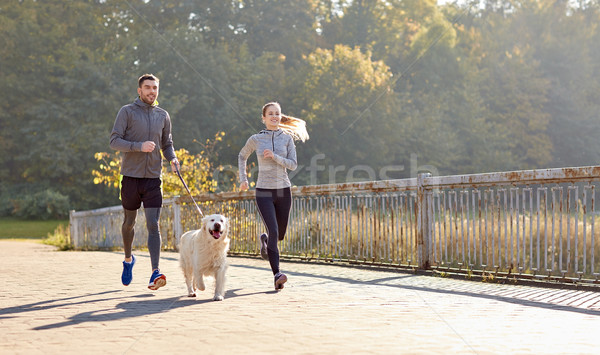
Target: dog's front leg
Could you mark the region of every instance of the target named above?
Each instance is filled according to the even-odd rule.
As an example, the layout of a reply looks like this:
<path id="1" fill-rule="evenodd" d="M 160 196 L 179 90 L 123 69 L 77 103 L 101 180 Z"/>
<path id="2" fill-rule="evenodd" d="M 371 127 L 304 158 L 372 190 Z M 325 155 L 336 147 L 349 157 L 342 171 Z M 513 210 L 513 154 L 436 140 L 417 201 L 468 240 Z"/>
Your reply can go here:
<path id="1" fill-rule="evenodd" d="M 205 286 L 202 273 L 200 272 L 196 272 L 195 270 L 194 275 L 194 280 L 193 280 L 195 288 L 201 291 L 203 291 L 205 290 Z"/>
<path id="2" fill-rule="evenodd" d="M 180 263 L 182 270 L 184 274 L 185 282 L 187 287 L 188 293 L 188 297 L 195 297 L 195 294 L 193 286 L 193 270 L 188 259 L 184 253 L 182 253 L 180 259 Z"/>
<path id="3" fill-rule="evenodd" d="M 185 280 L 188 291 L 188 297 L 194 297 L 196 296 L 194 290 L 192 286 L 192 277 L 191 273 L 185 273 Z"/>
<path id="4" fill-rule="evenodd" d="M 215 294 L 213 300 L 216 301 L 221 301 L 224 299 L 225 285 L 225 278 L 227 266 L 223 265 L 216 271 L 215 276 Z"/>

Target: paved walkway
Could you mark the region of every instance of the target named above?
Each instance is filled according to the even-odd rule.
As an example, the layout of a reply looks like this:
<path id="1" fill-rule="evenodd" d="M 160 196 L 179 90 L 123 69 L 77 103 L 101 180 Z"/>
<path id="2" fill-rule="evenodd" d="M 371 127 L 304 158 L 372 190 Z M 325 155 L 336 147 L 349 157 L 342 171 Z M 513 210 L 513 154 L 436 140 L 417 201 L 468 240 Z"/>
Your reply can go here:
<path id="1" fill-rule="evenodd" d="M 168 285 L 155 292 L 147 289 L 150 267 L 149 254 L 139 251 L 132 284 L 124 288 L 120 283 L 122 254 L 117 252 L 58 252 L 52 247 L 28 242 L 0 241 L 0 272 L 3 278 L 0 295 L 0 354 L 365 354 L 596 354 L 600 352 L 600 293 L 493 284 L 346 267 L 283 262 L 281 267 L 290 277 L 285 289 L 279 293 L 272 291 L 272 276 L 267 262 L 258 259 L 230 257 L 226 298 L 223 302 L 212 302 L 213 282 L 207 282 L 207 291 L 196 298 L 188 298 L 176 253 L 162 252 L 161 268 L 168 278 Z"/>

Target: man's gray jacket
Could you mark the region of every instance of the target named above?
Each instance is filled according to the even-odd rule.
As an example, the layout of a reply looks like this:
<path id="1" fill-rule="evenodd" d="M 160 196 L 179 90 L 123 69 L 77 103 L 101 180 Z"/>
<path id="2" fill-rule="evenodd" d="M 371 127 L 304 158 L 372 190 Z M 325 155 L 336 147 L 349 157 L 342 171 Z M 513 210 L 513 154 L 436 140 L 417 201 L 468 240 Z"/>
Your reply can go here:
<path id="1" fill-rule="evenodd" d="M 139 178 L 157 178 L 161 176 L 162 160 L 161 149 L 165 158 L 170 161 L 176 158 L 173 146 L 170 117 L 167 111 L 155 105 L 150 105 L 144 102 L 138 97 L 133 103 L 123 106 L 118 113 L 110 137 L 110 147 L 123 153 L 121 164 L 121 175 Z M 153 141 L 156 145 L 153 152 L 141 152 L 143 141 Z"/>

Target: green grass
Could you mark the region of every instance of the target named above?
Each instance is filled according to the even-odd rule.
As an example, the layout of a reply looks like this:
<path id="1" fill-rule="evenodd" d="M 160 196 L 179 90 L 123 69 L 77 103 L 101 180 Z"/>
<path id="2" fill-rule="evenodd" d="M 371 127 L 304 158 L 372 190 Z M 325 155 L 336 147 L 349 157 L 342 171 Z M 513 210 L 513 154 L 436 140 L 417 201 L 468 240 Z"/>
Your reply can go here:
<path id="1" fill-rule="evenodd" d="M 66 220 L 24 220 L 8 217 L 0 217 L 0 239 L 42 239 L 48 237 L 48 234 L 54 232 L 58 226 L 62 224 L 64 227 L 68 227 L 70 221 Z"/>

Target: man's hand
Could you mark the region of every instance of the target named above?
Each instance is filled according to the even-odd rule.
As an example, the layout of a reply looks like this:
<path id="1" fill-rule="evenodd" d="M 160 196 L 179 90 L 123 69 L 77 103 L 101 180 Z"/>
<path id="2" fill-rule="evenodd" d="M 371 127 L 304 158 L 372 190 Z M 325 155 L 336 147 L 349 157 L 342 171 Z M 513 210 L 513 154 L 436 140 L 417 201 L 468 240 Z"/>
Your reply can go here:
<path id="1" fill-rule="evenodd" d="M 249 186 L 248 182 L 247 181 L 240 183 L 240 189 L 241 191 L 245 191 L 248 190 Z"/>
<path id="2" fill-rule="evenodd" d="M 170 162 L 171 164 L 172 172 L 175 172 L 179 170 L 180 169 L 180 165 L 178 160 L 175 158 Z"/>
<path id="3" fill-rule="evenodd" d="M 155 148 L 156 144 L 152 141 L 146 141 L 142 143 L 142 149 L 141 147 L 142 152 L 152 152 Z"/>

